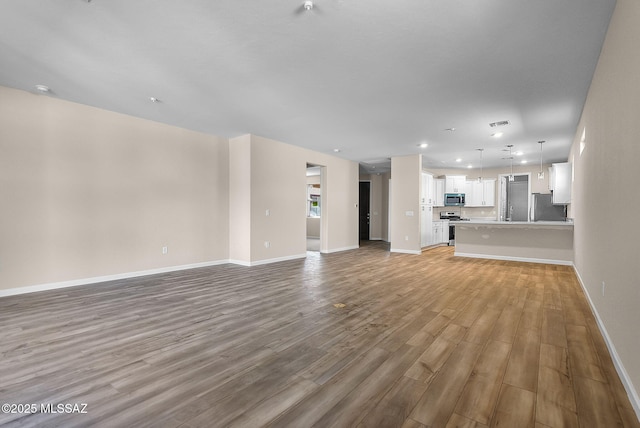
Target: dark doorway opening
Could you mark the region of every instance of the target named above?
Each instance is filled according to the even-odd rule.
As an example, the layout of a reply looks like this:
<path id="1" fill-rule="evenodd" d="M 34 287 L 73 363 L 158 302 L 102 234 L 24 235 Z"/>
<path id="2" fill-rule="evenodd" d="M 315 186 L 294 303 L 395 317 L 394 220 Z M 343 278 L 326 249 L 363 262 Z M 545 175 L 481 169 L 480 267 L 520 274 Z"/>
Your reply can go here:
<path id="1" fill-rule="evenodd" d="M 359 238 L 361 241 L 370 239 L 370 182 L 365 182 L 363 181 L 359 183 Z"/>

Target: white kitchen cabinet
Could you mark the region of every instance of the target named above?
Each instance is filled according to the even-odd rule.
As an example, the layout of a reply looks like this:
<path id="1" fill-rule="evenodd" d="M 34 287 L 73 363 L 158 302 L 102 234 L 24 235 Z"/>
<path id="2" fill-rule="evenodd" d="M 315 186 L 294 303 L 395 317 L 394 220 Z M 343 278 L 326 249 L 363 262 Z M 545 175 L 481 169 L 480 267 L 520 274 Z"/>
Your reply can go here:
<path id="1" fill-rule="evenodd" d="M 433 205 L 434 203 L 434 195 L 435 191 L 434 186 L 434 179 L 432 175 L 424 172 L 421 175 L 421 191 L 420 204 Z"/>
<path id="2" fill-rule="evenodd" d="M 465 189 L 465 207 L 476 207 L 495 206 L 495 195 L 496 179 L 487 179 L 481 181 L 475 180 L 466 182 Z"/>
<path id="3" fill-rule="evenodd" d="M 465 207 L 476 207 L 482 205 L 483 195 L 483 190 L 482 183 L 477 180 L 467 181 L 463 193 L 465 193 Z"/>
<path id="4" fill-rule="evenodd" d="M 432 226 L 432 238 L 430 246 L 431 245 L 435 245 L 440 243 L 441 242 L 442 234 L 442 221 L 433 221 Z"/>
<path id="5" fill-rule="evenodd" d="M 572 169 L 572 164 L 568 162 L 564 163 L 553 163 L 549 170 L 549 187 L 553 194 L 552 201 L 553 204 L 567 204 L 571 203 L 571 191 Z"/>
<path id="6" fill-rule="evenodd" d="M 486 206 L 491 207 L 495 206 L 496 184 L 496 179 L 487 179 L 482 181 L 483 187 L 483 197 L 482 206 Z"/>
<path id="7" fill-rule="evenodd" d="M 442 226 L 441 230 L 440 243 L 444 243 L 448 244 L 449 242 L 449 229 L 450 223 L 449 225 L 449 220 L 441 220 Z"/>
<path id="8" fill-rule="evenodd" d="M 433 207 L 444 207 L 445 179 L 434 179 L 434 188 L 435 190 Z"/>
<path id="9" fill-rule="evenodd" d="M 445 175 L 445 193 L 464 193 L 466 184 L 466 176 L 462 175 L 461 176 Z"/>
<path id="10" fill-rule="evenodd" d="M 421 239 L 421 247 L 425 247 L 431 245 L 433 238 L 433 227 L 432 222 L 433 210 L 431 206 L 425 205 L 420 205 L 420 217 Z"/>

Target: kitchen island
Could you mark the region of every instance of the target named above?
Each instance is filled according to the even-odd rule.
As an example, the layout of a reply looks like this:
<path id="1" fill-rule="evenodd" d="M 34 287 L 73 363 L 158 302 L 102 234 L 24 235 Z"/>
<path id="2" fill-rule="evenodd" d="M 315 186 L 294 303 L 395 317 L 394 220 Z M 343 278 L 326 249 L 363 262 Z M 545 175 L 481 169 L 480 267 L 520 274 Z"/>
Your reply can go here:
<path id="1" fill-rule="evenodd" d="M 493 221 L 484 220 L 480 221 L 451 221 L 450 224 L 455 226 L 455 256 L 556 264 L 569 265 L 573 264 L 573 223 L 556 221 L 521 222 Z"/>

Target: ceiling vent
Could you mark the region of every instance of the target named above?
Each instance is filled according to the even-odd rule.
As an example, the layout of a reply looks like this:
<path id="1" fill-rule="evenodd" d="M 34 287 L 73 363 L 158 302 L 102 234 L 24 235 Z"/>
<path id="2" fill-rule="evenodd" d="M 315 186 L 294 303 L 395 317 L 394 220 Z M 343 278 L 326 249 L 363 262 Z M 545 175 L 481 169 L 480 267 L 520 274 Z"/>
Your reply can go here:
<path id="1" fill-rule="evenodd" d="M 505 121 L 501 121 L 490 123 L 489 122 L 489 126 L 493 128 L 503 126 L 509 125 L 509 121 L 507 120 L 503 120 Z"/>

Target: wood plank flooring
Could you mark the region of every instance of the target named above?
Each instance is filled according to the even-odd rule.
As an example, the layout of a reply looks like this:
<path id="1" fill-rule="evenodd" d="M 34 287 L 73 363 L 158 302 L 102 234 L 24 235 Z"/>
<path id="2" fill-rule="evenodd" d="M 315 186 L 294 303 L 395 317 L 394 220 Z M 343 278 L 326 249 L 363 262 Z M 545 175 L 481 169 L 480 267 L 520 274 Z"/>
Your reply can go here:
<path id="1" fill-rule="evenodd" d="M 387 244 L 371 242 L 356 250 L 326 255 L 309 252 L 307 259 L 253 267 L 226 265 L 17 296 L 0 298 L 0 402 L 20 404 L 87 403 L 87 414 L 0 414 L 0 425 L 8 427 L 275 427 L 640 427 L 577 280 L 570 267 L 458 258 L 449 247 L 432 248 L 419 256 L 389 253 Z"/>

